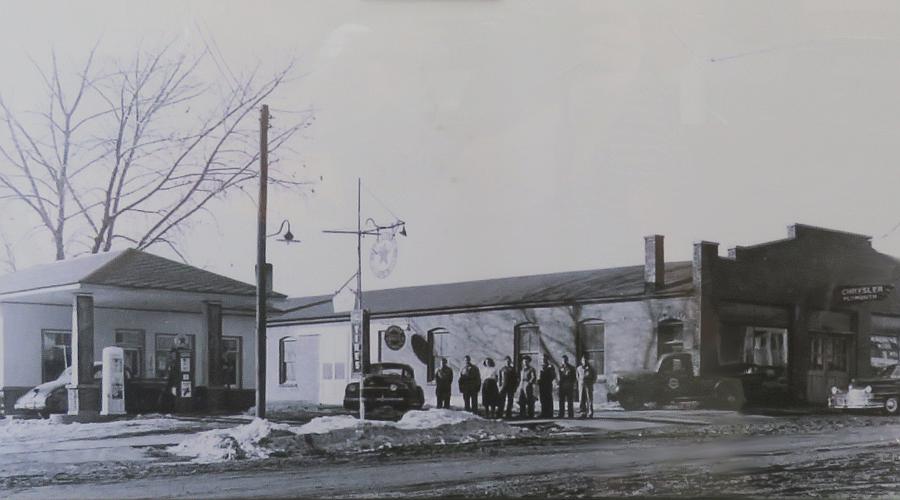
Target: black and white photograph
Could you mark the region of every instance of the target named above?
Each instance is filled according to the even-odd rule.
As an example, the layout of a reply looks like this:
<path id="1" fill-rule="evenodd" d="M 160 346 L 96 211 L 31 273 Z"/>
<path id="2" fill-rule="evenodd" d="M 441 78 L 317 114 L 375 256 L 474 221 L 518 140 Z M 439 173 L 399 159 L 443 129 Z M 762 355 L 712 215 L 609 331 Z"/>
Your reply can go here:
<path id="1" fill-rule="evenodd" d="M 898 498 L 900 487 L 900 2 L 871 0 L 83 0 L 0 1 L 0 498 L 39 499 L 775 498 Z"/>

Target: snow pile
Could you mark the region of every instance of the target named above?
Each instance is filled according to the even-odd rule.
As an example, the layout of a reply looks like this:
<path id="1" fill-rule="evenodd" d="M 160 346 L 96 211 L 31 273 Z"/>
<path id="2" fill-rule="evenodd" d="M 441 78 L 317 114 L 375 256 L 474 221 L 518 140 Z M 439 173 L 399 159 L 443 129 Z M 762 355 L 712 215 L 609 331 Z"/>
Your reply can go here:
<path id="1" fill-rule="evenodd" d="M 265 441 L 276 431 L 290 431 L 290 426 L 283 424 L 278 424 L 257 418 L 249 423 L 226 429 L 206 431 L 193 435 L 181 443 L 167 449 L 172 454 L 193 458 L 193 462 L 204 463 L 251 458 L 267 458 L 274 451 L 265 445 Z"/>
<path id="2" fill-rule="evenodd" d="M 339 416 L 325 416 L 315 418 L 308 423 L 291 429 L 294 433 L 299 435 L 312 434 L 323 434 L 339 430 L 354 428 L 360 426 L 361 421 L 354 417 L 349 415 L 341 415 Z M 391 422 L 373 421 L 366 421 L 364 425 L 372 425 L 376 426 L 383 425 L 389 425 Z"/>
<path id="3" fill-rule="evenodd" d="M 406 446 L 441 445 L 517 438 L 520 430 L 503 422 L 487 420 L 467 412 L 442 410 L 408 411 L 399 422 L 377 421 L 360 421 L 350 415 L 318 417 L 301 426 L 292 426 L 256 419 L 250 423 L 228 429 L 208 431 L 190 437 L 181 443 L 166 449 L 172 454 L 189 458 L 200 463 L 271 457 L 274 453 L 291 454 L 352 453 Z"/>
<path id="4" fill-rule="evenodd" d="M 421 410 L 407 412 L 395 425 L 397 428 L 410 430 L 415 429 L 429 429 L 436 428 L 443 425 L 449 425 L 456 424 L 470 420 L 474 420 L 485 421 L 482 418 L 469 412 L 449 410 L 450 409 L 434 409 L 425 411 Z"/>

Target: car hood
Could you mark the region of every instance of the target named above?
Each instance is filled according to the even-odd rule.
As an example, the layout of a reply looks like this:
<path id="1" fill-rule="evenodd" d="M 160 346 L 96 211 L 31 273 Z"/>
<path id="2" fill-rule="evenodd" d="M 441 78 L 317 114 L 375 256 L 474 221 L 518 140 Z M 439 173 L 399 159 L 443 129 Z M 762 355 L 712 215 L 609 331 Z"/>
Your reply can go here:
<path id="1" fill-rule="evenodd" d="M 51 381 L 41 384 L 31 389 L 17 399 L 16 406 L 30 405 L 39 396 L 46 398 L 55 391 L 66 386 L 66 382 L 58 380 Z"/>
<path id="2" fill-rule="evenodd" d="M 866 385 L 870 385 L 874 387 L 879 386 L 895 386 L 900 385 L 900 379 L 880 378 L 862 378 L 858 379 L 854 379 L 851 384 L 855 387 L 865 387 Z"/>
<path id="3" fill-rule="evenodd" d="M 615 372 L 615 379 L 618 381 L 626 380 L 626 381 L 643 379 L 653 377 L 655 377 L 655 372 L 647 370 L 636 370 L 634 371 Z"/>

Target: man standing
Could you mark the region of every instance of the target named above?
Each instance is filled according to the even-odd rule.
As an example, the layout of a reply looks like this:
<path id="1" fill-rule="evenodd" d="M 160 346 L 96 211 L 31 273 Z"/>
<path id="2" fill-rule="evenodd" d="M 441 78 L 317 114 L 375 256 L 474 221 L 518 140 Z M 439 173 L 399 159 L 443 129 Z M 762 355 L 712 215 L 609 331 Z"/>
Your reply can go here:
<path id="1" fill-rule="evenodd" d="M 501 400 L 501 412 L 506 419 L 512 418 L 512 410 L 514 398 L 518 383 L 518 378 L 510 356 L 506 356 L 505 361 L 505 366 L 500 369 L 499 374 L 498 381 Z M 505 405 L 505 412 L 503 408 Z"/>
<path id="2" fill-rule="evenodd" d="M 553 384 L 556 379 L 556 370 L 551 364 L 548 356 L 544 355 L 538 381 L 541 409 L 540 418 L 553 418 L 553 405 L 552 396 Z"/>
<path id="3" fill-rule="evenodd" d="M 481 380 L 479 368 L 472 364 L 470 356 L 466 355 L 464 358 L 464 365 L 460 373 L 458 384 L 464 399 L 465 410 L 477 413 L 478 405 L 478 395 L 481 385 Z"/>
<path id="4" fill-rule="evenodd" d="M 581 364 L 576 369 L 576 374 L 579 388 L 580 402 L 580 411 L 582 418 L 593 418 L 593 387 L 596 380 L 596 374 L 594 369 L 589 363 L 587 355 L 583 355 Z"/>
<path id="5" fill-rule="evenodd" d="M 453 376 L 453 370 L 448 365 L 446 358 L 441 358 L 441 367 L 435 372 L 435 389 L 437 404 L 437 408 L 441 408 L 450 409 L 450 399 Z"/>
<path id="6" fill-rule="evenodd" d="M 534 418 L 534 409 L 535 403 L 534 390 L 534 386 L 537 381 L 537 374 L 535 369 L 530 365 L 531 359 L 528 355 L 522 358 L 523 367 L 519 378 L 518 401 L 520 409 L 520 417 L 525 418 Z"/>
<path id="7" fill-rule="evenodd" d="M 559 387 L 558 391 L 559 401 L 559 418 L 566 418 L 566 410 L 567 408 L 568 418 L 574 418 L 574 397 L 576 381 L 576 370 L 574 366 L 570 364 L 567 355 L 562 355 L 563 362 L 559 370 Z"/>

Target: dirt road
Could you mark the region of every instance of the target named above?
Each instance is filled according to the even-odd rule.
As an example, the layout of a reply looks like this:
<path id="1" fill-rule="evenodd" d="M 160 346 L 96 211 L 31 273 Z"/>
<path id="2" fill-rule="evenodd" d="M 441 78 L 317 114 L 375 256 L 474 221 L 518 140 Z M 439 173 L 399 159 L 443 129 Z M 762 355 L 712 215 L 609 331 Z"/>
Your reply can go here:
<path id="1" fill-rule="evenodd" d="M 376 457 L 337 464 L 322 464 L 277 470 L 267 469 L 133 480 L 121 483 L 56 485 L 7 491 L 14 498 L 111 498 L 360 497 L 528 495 L 539 494 L 558 497 L 641 494 L 751 494 L 756 495 L 831 494 L 882 495 L 895 493 L 900 484 L 896 476 L 900 454 L 900 424 L 889 423 L 870 427 L 839 427 L 827 432 L 726 437 L 700 436 L 602 438 L 598 436 L 540 444 L 487 446 L 463 455 L 453 452 L 443 459 L 427 456 Z"/>

